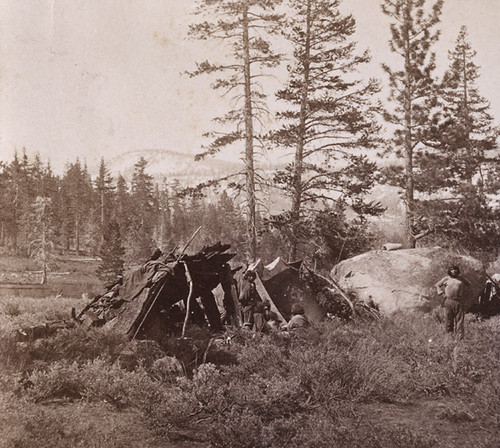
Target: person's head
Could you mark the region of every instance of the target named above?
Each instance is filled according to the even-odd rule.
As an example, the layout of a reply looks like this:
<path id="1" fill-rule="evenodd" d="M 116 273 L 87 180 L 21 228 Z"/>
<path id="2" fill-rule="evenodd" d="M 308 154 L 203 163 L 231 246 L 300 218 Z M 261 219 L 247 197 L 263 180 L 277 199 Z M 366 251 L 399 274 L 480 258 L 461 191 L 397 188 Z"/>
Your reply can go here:
<path id="1" fill-rule="evenodd" d="M 263 306 L 264 310 L 269 311 L 271 309 L 271 305 L 269 301 L 265 300 L 263 302 Z"/>
<path id="2" fill-rule="evenodd" d="M 256 277 L 256 273 L 253 271 L 250 270 L 244 273 L 243 279 L 249 282 L 251 282 L 255 281 Z"/>
<path id="3" fill-rule="evenodd" d="M 303 307 L 300 303 L 296 303 L 292 305 L 292 309 L 291 310 L 293 315 L 305 314 L 305 311 Z"/>
<path id="4" fill-rule="evenodd" d="M 448 270 L 448 275 L 451 277 L 455 278 L 459 276 L 460 274 L 460 270 L 459 266 L 455 265 L 453 266 L 451 266 Z"/>
<path id="5" fill-rule="evenodd" d="M 151 261 L 154 261 L 160 258 L 163 253 L 160 248 L 156 248 L 152 254 L 150 258 Z"/>

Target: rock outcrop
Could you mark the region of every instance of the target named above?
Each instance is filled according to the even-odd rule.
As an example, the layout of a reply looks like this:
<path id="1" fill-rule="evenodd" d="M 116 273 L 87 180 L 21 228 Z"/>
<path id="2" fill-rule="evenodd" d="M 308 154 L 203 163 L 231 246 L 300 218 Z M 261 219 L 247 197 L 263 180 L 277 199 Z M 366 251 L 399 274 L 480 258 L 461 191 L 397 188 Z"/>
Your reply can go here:
<path id="1" fill-rule="evenodd" d="M 345 291 L 354 293 L 359 299 L 368 303 L 372 302 L 384 313 L 390 313 L 400 310 L 421 310 L 428 311 L 442 303 L 443 297 L 437 295 L 435 284 L 446 275 L 448 267 L 452 265 L 459 265 L 463 276 L 469 280 L 471 284 L 467 291 L 466 309 L 477 302 L 486 281 L 486 272 L 482 263 L 478 260 L 468 256 L 460 255 L 439 247 L 427 248 L 371 251 L 341 262 L 332 269 L 330 275 Z"/>

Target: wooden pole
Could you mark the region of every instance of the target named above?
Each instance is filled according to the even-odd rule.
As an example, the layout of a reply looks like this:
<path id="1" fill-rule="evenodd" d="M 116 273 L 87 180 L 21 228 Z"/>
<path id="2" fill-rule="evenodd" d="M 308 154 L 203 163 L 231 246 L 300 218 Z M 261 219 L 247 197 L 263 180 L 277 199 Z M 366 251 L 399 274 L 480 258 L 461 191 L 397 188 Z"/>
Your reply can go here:
<path id="1" fill-rule="evenodd" d="M 181 263 L 185 266 L 185 271 L 186 279 L 189 285 L 189 292 L 186 305 L 186 310 L 185 317 L 182 330 L 182 333 L 181 337 L 183 338 L 185 337 L 185 333 L 187 326 L 188 321 L 191 308 L 191 302 L 193 291 L 193 283 L 191 275 L 188 268 L 187 263 L 183 262 Z"/>
<path id="2" fill-rule="evenodd" d="M 193 234 L 184 247 L 177 258 L 176 262 L 177 261 L 179 261 L 182 256 L 195 237 L 201 229 L 202 227 L 200 226 Z"/>

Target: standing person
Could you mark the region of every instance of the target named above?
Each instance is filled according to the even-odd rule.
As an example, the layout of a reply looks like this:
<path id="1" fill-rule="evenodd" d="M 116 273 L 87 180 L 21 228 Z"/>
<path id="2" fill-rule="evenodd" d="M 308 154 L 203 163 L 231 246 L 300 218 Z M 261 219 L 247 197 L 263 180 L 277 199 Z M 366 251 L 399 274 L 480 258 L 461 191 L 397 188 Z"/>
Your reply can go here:
<path id="1" fill-rule="evenodd" d="M 457 266 L 453 266 L 448 269 L 448 275 L 443 278 L 435 285 L 437 289 L 438 294 L 444 294 L 445 298 L 444 306 L 446 313 L 446 330 L 447 332 L 456 334 L 461 340 L 464 336 L 464 315 L 465 317 L 464 301 L 466 297 L 466 289 L 470 286 L 470 282 L 465 278 L 460 276 L 460 268 Z"/>
<path id="2" fill-rule="evenodd" d="M 265 324 L 265 310 L 266 302 L 264 302 L 260 301 L 255 304 L 254 309 L 253 318 L 254 322 L 253 329 L 256 333 L 260 333 L 263 331 Z"/>
<path id="3" fill-rule="evenodd" d="M 256 290 L 255 281 L 256 277 L 256 273 L 253 271 L 247 271 L 243 276 L 243 280 L 244 282 L 239 296 L 239 300 L 242 306 L 243 318 L 243 326 L 251 329 L 254 323 L 254 314 L 256 306 L 261 300 Z"/>

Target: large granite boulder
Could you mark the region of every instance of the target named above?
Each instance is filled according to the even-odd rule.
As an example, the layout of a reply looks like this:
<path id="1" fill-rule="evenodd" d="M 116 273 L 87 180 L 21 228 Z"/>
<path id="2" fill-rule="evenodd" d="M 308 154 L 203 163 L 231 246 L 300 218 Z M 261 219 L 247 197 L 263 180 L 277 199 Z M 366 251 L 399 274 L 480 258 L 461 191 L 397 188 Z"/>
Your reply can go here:
<path id="1" fill-rule="evenodd" d="M 477 302 L 486 281 L 486 273 L 485 268 L 479 260 L 468 256 L 460 255 L 439 247 L 427 248 L 371 251 L 361 255 L 342 261 L 333 268 L 330 275 L 345 291 L 355 293 L 358 298 L 368 303 L 372 302 L 384 313 L 390 313 L 400 310 L 421 310 L 428 311 L 442 303 L 443 297 L 437 295 L 435 284 L 446 275 L 448 268 L 453 265 L 460 265 L 462 276 L 468 279 L 471 284 L 467 290 L 466 309 Z"/>

